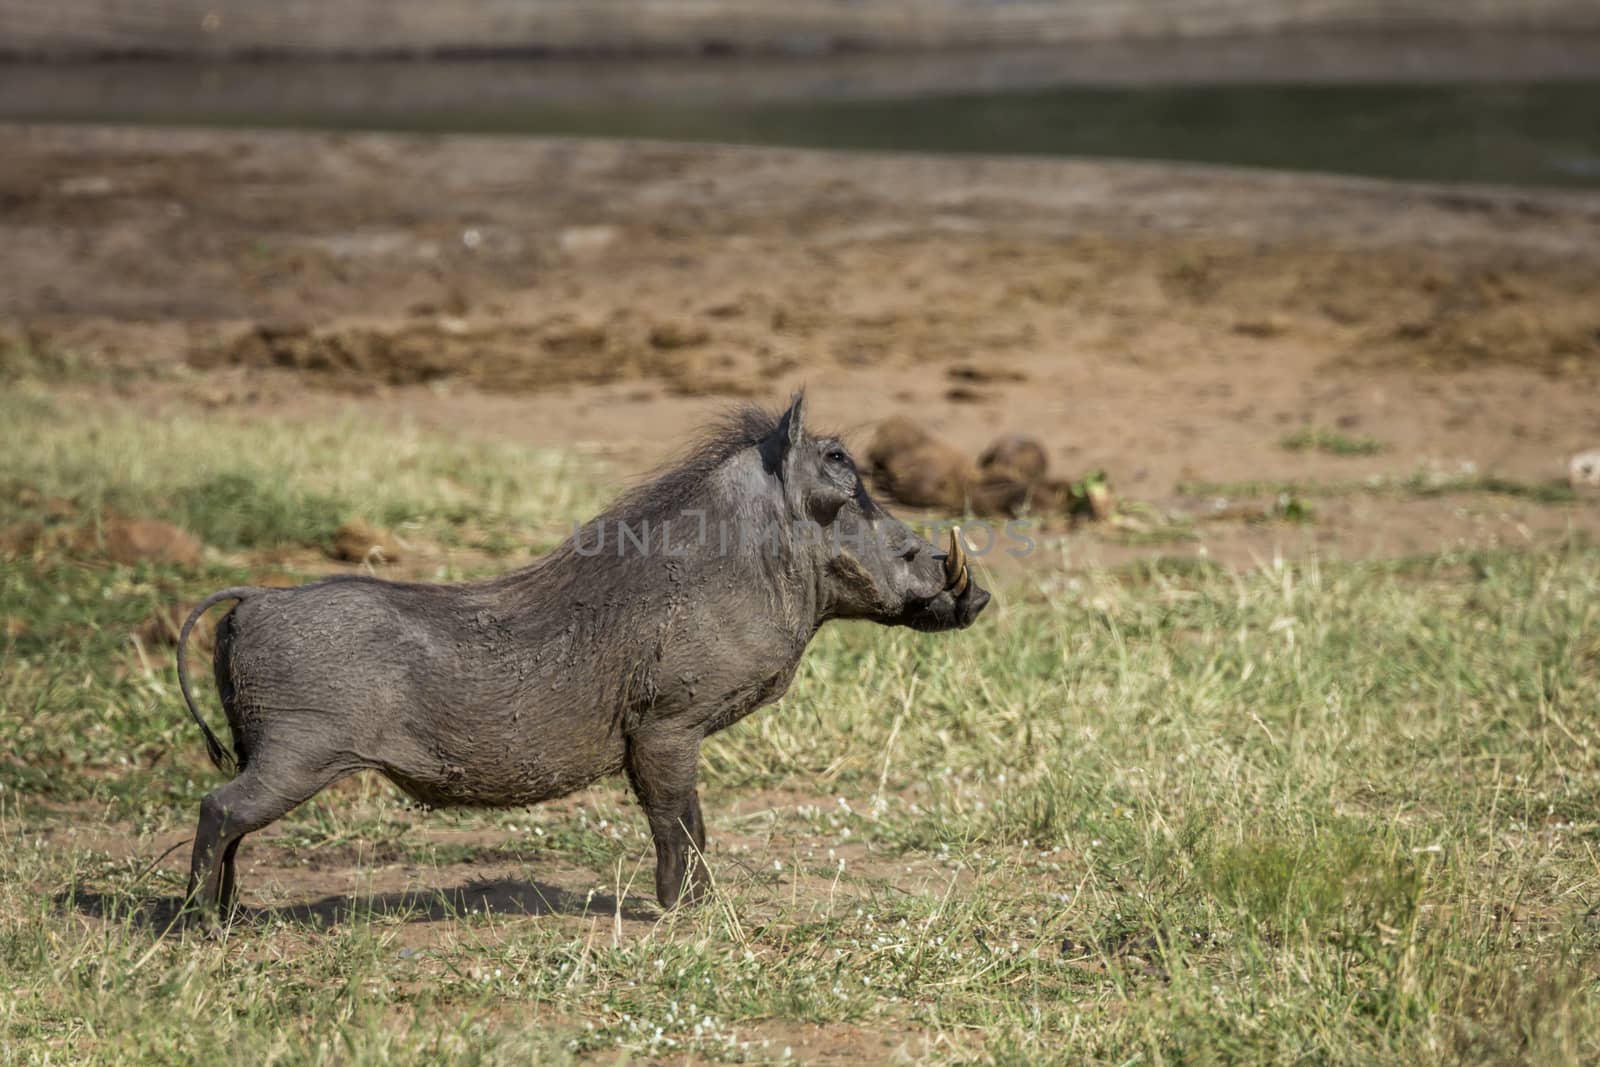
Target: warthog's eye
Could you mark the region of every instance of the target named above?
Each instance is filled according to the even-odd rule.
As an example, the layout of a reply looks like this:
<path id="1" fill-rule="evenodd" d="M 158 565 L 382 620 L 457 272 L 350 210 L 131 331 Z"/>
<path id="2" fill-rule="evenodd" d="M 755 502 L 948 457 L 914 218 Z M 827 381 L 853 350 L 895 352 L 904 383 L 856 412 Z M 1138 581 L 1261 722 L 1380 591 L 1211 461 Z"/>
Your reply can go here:
<path id="1" fill-rule="evenodd" d="M 849 466 L 849 457 L 842 449 L 836 448 L 832 448 L 826 455 L 826 459 L 830 462 L 842 466 Z"/>

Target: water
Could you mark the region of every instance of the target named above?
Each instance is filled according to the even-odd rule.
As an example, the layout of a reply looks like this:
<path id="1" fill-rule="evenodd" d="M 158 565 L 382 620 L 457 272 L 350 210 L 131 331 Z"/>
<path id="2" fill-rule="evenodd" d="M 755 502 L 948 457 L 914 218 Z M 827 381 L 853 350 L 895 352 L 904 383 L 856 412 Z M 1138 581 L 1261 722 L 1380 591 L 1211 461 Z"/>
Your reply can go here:
<path id="1" fill-rule="evenodd" d="M 1439 181 L 1600 187 L 1600 82 L 1512 86 L 1246 86 L 1121 89 L 1066 88 L 874 101 L 841 100 L 747 106 L 575 107 L 417 115 L 404 128 L 630 137 L 851 149 L 1151 159 Z"/>
<path id="2" fill-rule="evenodd" d="M 839 103 L 821 108 L 767 108 L 736 116 L 663 115 L 656 134 L 692 140 L 700 136 L 814 146 L 1138 158 L 1342 173 L 1400 179 L 1600 187 L 1600 81 L 1538 85 L 1193 86 L 1153 89 L 1070 88 L 889 102 Z"/>
<path id="3" fill-rule="evenodd" d="M 64 66 L 0 64 L 0 119 L 23 120 L 620 137 L 848 149 L 1165 160 L 1438 181 L 1600 188 L 1600 62 L 1549 45 L 1525 61 L 1504 61 L 1508 50 L 1478 41 L 1476 53 L 1455 49 L 1435 58 L 1411 49 L 1375 56 L 1367 44 L 1295 54 L 1279 47 L 1263 62 L 1260 43 L 1249 56 L 1186 44 L 1171 56 L 1097 47 L 1079 62 L 1057 51 L 1016 56 L 850 57 L 799 63 L 769 60 L 296 62 L 212 64 L 120 62 Z"/>

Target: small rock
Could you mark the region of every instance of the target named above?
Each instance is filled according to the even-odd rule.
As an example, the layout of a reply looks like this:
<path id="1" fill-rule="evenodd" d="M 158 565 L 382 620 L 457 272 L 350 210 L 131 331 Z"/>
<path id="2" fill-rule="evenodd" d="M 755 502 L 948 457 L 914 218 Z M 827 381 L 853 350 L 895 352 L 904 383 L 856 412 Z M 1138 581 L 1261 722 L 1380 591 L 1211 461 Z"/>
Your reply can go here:
<path id="1" fill-rule="evenodd" d="M 1600 488 L 1600 449 L 1578 453 L 1570 459 L 1568 466 L 1568 482 L 1574 490 L 1580 490 Z"/>
<path id="2" fill-rule="evenodd" d="M 348 562 L 392 563 L 398 561 L 402 554 L 390 532 L 375 527 L 360 519 L 353 519 L 341 525 L 335 533 L 332 552 L 333 558 Z"/>
<path id="3" fill-rule="evenodd" d="M 201 545 L 191 534 L 171 524 L 151 519 L 110 518 L 104 522 L 99 531 L 99 546 L 107 558 L 117 563 L 130 566 L 145 562 L 190 567 L 198 565 L 201 559 Z"/>

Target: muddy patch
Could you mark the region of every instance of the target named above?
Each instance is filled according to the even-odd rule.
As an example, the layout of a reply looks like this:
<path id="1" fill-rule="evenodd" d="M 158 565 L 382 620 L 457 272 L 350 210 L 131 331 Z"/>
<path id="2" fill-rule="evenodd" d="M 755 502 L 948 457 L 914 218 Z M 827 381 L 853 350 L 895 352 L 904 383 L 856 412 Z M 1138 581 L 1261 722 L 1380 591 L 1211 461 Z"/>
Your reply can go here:
<path id="1" fill-rule="evenodd" d="M 495 391 L 537 391 L 576 384 L 593 385 L 649 378 L 661 379 L 672 389 L 690 394 L 743 395 L 759 391 L 761 363 L 715 348 L 709 329 L 697 324 L 641 322 L 623 314 L 597 322 L 559 316 L 532 323 L 494 324 L 452 319 L 414 323 L 350 326 L 256 325 L 221 345 L 191 351 L 189 363 L 200 368 L 231 366 L 284 369 L 297 372 L 314 384 L 355 391 L 449 380 Z"/>

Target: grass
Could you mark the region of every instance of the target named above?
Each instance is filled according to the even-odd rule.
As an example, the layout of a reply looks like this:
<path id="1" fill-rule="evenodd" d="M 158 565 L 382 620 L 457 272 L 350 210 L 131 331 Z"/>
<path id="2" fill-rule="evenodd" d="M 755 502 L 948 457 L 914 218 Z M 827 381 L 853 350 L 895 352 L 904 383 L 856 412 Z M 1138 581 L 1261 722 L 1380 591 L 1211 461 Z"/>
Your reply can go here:
<path id="1" fill-rule="evenodd" d="M 135 375 L 109 361 L 75 349 L 66 349 L 40 342 L 36 339 L 0 329 L 0 383 L 10 387 L 25 382 L 81 382 L 111 376 L 125 380 Z"/>
<path id="2" fill-rule="evenodd" d="M 1313 427 L 1305 427 L 1283 438 L 1280 444 L 1286 450 L 1295 452 L 1312 451 L 1341 456 L 1368 456 L 1377 454 L 1385 450 L 1382 442 L 1370 436 L 1352 436 L 1333 429 Z"/>
<path id="3" fill-rule="evenodd" d="M 74 418 L 46 395 L 18 389 L 0 394 L 0 489 L 15 497 L 22 488 L 34 499 L 63 498 L 90 517 L 116 512 L 170 520 L 220 550 L 327 544 L 343 520 L 358 516 L 434 542 L 469 544 L 499 555 L 511 550 L 514 534 L 547 547 L 570 532 L 567 517 L 591 511 L 603 498 L 592 469 L 564 453 L 465 443 L 424 435 L 411 426 L 377 428 L 347 419 L 293 426 L 181 415 L 152 418 L 127 413 Z"/>
<path id="4" fill-rule="evenodd" d="M 974 630 L 939 637 L 840 624 L 820 634 L 784 701 L 708 742 L 702 768 L 717 893 L 709 906 L 654 920 L 644 822 L 618 782 L 533 811 L 420 813 L 377 779 L 330 790 L 244 846 L 245 898 L 259 910 L 220 944 L 180 929 L 160 936 L 183 879 L 183 861 L 150 862 L 191 831 L 197 799 L 216 783 L 177 696 L 168 652 L 133 646 L 127 632 L 159 599 L 196 594 L 244 573 L 245 556 L 218 553 L 199 569 L 125 568 L 47 551 L 1 562 L 0 712 L 0 1062 L 498 1063 L 643 1058 L 776 1062 L 820 1055 L 1020 1063 L 1588 1064 L 1600 1056 L 1596 858 L 1600 765 L 1586 722 L 1600 696 L 1600 550 L 1579 545 L 1535 554 L 1493 553 L 1239 573 L 1183 561 L 1014 586 Z M 211 544 L 227 540 L 228 506 L 184 493 L 232 472 L 263 480 L 272 510 L 323 498 L 328 512 L 407 516 L 428 534 L 528 517 L 565 523 L 594 499 L 581 467 L 550 457 L 531 479 L 525 457 L 351 424 L 290 432 L 206 419 L 89 428 L 41 402 L 11 398 L 0 476 L 97 507 L 192 507 Z M 478 909 L 456 889 L 480 875 L 567 890 L 568 905 L 547 916 Z M 305 892 L 352 901 L 334 922 L 308 916 Z M 284 537 L 316 532 L 282 519 Z M 0 527 L 18 513 L 0 497 Z"/>

